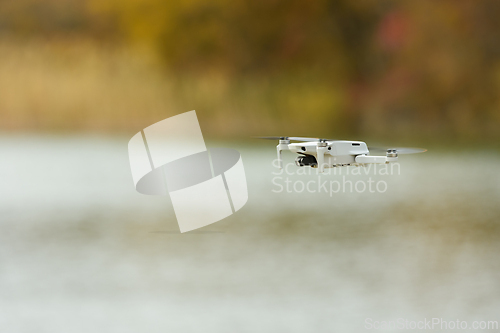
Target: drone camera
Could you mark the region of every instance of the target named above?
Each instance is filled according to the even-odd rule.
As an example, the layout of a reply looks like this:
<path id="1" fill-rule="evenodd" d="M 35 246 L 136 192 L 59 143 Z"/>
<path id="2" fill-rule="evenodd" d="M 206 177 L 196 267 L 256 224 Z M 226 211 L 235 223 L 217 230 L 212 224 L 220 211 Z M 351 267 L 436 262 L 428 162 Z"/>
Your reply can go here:
<path id="1" fill-rule="evenodd" d="M 303 156 L 298 156 L 295 161 L 295 164 L 300 167 L 305 166 L 313 166 L 311 167 L 317 166 L 317 161 L 315 157 L 311 155 L 307 155 Z"/>

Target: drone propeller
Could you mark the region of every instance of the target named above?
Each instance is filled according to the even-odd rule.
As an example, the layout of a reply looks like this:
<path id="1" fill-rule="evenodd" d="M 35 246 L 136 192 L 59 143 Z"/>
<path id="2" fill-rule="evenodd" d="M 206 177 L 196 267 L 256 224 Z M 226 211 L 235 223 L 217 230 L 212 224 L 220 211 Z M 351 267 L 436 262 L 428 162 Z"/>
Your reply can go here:
<path id="1" fill-rule="evenodd" d="M 372 152 L 385 152 L 383 153 L 390 151 L 395 150 L 397 154 L 407 154 L 422 153 L 427 151 L 427 149 L 419 148 L 411 148 L 399 147 L 395 148 L 391 147 L 368 147 L 369 151 Z"/>
<path id="2" fill-rule="evenodd" d="M 256 137 L 260 139 L 275 140 L 290 140 L 294 141 L 311 142 L 320 142 L 333 141 L 333 139 L 316 138 L 302 137 L 288 137 L 284 136 L 280 137 L 276 136 L 268 136 L 264 137 Z"/>

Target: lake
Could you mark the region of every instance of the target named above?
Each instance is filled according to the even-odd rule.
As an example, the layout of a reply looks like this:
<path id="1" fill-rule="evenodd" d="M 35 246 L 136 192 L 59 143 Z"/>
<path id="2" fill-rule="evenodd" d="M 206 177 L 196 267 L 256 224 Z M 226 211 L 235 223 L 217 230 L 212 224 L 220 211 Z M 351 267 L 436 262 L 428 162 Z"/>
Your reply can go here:
<path id="1" fill-rule="evenodd" d="M 355 172 L 355 167 L 343 168 L 341 173 L 318 176 L 314 173 L 303 175 L 293 166 L 281 175 L 272 165 L 276 144 L 213 142 L 209 146 L 236 148 L 241 153 L 249 186 L 249 201 L 241 210 L 222 221 L 190 233 L 180 234 L 169 197 L 141 195 L 134 190 L 128 162 L 126 137 L 2 134 L 0 138 L 0 332 L 118 332 L 218 332 L 357 332 L 365 330 L 366 321 L 420 320 L 438 318 L 448 321 L 499 321 L 500 299 L 500 178 L 498 174 L 500 154 L 494 151 L 462 151 L 431 150 L 424 154 L 400 156 L 399 171 L 387 175 L 375 170 Z M 358 181 L 366 186 L 370 180 L 379 189 L 356 191 Z M 295 156 L 284 152 L 285 162 L 292 163 Z"/>

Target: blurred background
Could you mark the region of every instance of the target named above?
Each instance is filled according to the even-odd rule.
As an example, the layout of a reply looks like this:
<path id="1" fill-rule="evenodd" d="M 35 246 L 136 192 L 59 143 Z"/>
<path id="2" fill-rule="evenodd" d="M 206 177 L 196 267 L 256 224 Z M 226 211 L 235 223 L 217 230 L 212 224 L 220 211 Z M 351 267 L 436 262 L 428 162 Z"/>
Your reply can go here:
<path id="1" fill-rule="evenodd" d="M 206 135 L 225 138 L 242 137 L 258 133 L 293 131 L 318 135 L 347 135 L 395 138 L 405 136 L 415 138 L 431 135 L 437 141 L 498 139 L 500 120 L 500 45 L 499 2 L 494 0 L 477 2 L 468 0 L 438 1 L 314 1 L 245 1 L 77 0 L 20 0 L 0 2 L 1 128 L 5 130 L 126 131 L 139 128 L 183 110 L 197 109 L 204 124 Z"/>
<path id="2" fill-rule="evenodd" d="M 492 0 L 348 1 L 110 0 L 0 0 L 0 278 L 0 332 L 335 332 L 358 332 L 364 329 L 366 317 L 375 320 L 442 318 L 446 320 L 499 320 L 500 180 L 497 172 L 500 161 L 500 1 Z M 139 130 L 166 118 L 195 108 L 208 146 L 231 147 L 241 151 L 249 186 L 249 203 L 237 214 L 197 232 L 180 235 L 169 198 L 136 194 L 128 167 L 127 142 Z M 401 175 L 347 175 L 347 180 L 383 180 L 389 185 L 385 193 L 274 193 L 272 161 L 275 155 L 275 143 L 250 139 L 262 135 L 320 136 L 365 141 L 369 144 L 425 146 L 429 153 L 400 157 Z M 289 175 L 292 181 L 316 180 L 316 175 Z M 343 179 L 331 174 L 328 179 Z"/>

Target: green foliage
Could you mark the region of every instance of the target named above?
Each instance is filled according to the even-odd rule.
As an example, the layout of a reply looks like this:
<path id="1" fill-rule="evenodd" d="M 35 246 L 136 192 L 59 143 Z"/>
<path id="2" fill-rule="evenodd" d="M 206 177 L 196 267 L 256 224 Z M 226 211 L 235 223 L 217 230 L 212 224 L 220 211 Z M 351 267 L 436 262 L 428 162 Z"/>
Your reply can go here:
<path id="1" fill-rule="evenodd" d="M 0 2 L 0 32 L 17 37 L 43 36 L 62 40 L 78 35 L 81 40 L 94 40 L 102 49 L 101 56 L 107 59 L 106 50 L 126 48 L 146 51 L 161 60 L 157 70 L 172 87 L 172 101 L 180 110 L 204 108 L 214 123 L 232 114 L 242 118 L 236 126 L 247 130 L 247 120 L 266 115 L 277 127 L 262 129 L 276 131 L 287 130 L 304 135 L 322 135 L 405 136 L 440 135 L 451 138 L 498 137 L 500 122 L 500 19 L 500 2 L 496 0 L 473 1 L 469 0 L 380 0 L 338 0 L 334 1 L 266 0 L 241 1 L 219 0 L 19 0 L 15 2 Z"/>
<path id="2" fill-rule="evenodd" d="M 141 0 L 91 0 L 90 7 L 93 12 L 115 17 L 118 23 L 117 28 L 126 39 L 149 45 L 158 50 L 171 67 L 187 70 L 223 70 L 230 74 L 258 73 L 267 75 L 282 71 L 313 70 L 340 74 L 356 66 L 351 62 L 366 45 L 366 38 L 361 31 L 373 28 L 376 16 L 372 11 L 368 11 L 369 6 L 354 6 L 352 1 L 338 1 L 334 4 L 324 0 L 309 2 L 299 0 L 239 1 L 220 0 L 214 1 L 199 0 L 181 1 Z"/>

